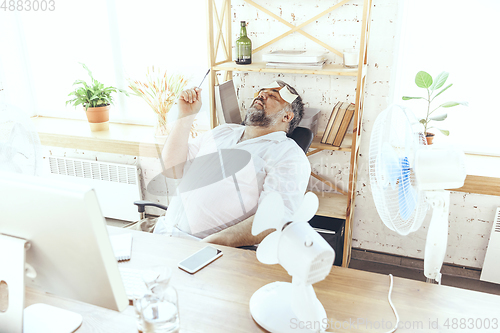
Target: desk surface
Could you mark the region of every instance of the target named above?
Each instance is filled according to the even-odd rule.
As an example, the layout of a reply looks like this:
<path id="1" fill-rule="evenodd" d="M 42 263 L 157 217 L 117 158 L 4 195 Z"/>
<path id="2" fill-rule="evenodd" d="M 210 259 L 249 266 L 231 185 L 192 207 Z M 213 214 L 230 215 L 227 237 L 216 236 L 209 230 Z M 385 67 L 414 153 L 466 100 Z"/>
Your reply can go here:
<path id="1" fill-rule="evenodd" d="M 253 251 L 222 247 L 223 256 L 193 276 L 176 268 L 171 281 L 178 291 L 181 326 L 181 332 L 264 332 L 252 319 L 248 305 L 250 297 L 259 288 L 273 281 L 292 281 L 290 277 L 280 265 L 265 265 L 258 262 Z M 493 295 L 399 278 L 395 278 L 392 299 L 400 317 L 399 332 L 478 332 L 480 323 L 484 327 L 488 322 L 490 327 L 484 332 L 500 332 L 500 296 Z M 390 280 L 388 276 L 334 266 L 330 274 L 325 280 L 314 285 L 318 298 L 325 307 L 331 326 L 328 332 L 387 332 L 390 325 L 394 326 L 396 321 L 387 299 Z M 130 306 L 122 313 L 82 303 L 43 294 L 33 290 L 27 290 L 26 305 L 41 302 L 68 309 L 82 314 L 84 322 L 77 332 L 136 332 L 134 310 Z M 176 267 L 178 262 L 207 244 L 139 232 L 134 232 L 132 261 L 119 264 L 135 268 L 146 268 L 154 264 Z M 110 233 L 120 233 L 126 230 L 109 227 Z"/>

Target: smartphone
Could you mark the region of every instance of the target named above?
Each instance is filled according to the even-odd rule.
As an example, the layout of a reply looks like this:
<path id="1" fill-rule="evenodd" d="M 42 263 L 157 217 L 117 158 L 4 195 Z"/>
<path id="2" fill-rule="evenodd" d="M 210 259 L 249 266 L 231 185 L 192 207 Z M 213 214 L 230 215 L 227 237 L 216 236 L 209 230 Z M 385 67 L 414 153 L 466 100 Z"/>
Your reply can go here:
<path id="1" fill-rule="evenodd" d="M 179 268 L 189 273 L 193 274 L 201 269 L 218 258 L 224 253 L 220 250 L 211 246 L 207 246 L 180 262 L 178 265 Z"/>

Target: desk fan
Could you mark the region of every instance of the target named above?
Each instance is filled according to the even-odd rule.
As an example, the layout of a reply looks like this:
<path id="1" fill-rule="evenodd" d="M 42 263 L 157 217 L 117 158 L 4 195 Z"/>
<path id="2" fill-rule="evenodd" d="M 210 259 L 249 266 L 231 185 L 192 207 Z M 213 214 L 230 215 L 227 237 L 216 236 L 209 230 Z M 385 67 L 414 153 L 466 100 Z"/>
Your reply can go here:
<path id="1" fill-rule="evenodd" d="M 0 105 L 0 171 L 19 173 L 40 176 L 42 168 L 41 144 L 37 132 L 28 116 L 21 110 L 12 106 L 4 106 Z"/>
<path id="2" fill-rule="evenodd" d="M 422 126 L 416 119 L 413 113 L 398 105 L 392 105 L 378 116 L 374 124 L 370 141 L 369 160 L 369 173 L 372 192 L 377 211 L 385 225 L 390 229 L 402 235 L 406 235 L 419 229 L 425 217 L 429 205 L 434 208 L 427 235 L 424 258 L 424 274 L 429 282 L 441 282 L 441 267 L 444 260 L 447 244 L 449 203 L 450 193 L 444 189 L 462 187 L 466 176 L 464 155 L 462 151 L 453 147 L 433 145 L 427 147 L 422 131 Z"/>
<path id="3" fill-rule="evenodd" d="M 253 294 L 250 300 L 250 312 L 257 323 L 269 331 L 277 333 L 290 332 L 317 332 L 307 329 L 291 328 L 291 320 L 295 319 L 303 322 L 326 323 L 326 313 L 321 303 L 316 296 L 312 284 L 323 280 L 329 274 L 334 260 L 335 254 L 330 245 L 307 223 L 316 213 L 319 203 L 317 196 L 310 191 L 306 194 L 300 207 L 294 215 L 291 222 L 283 221 L 284 205 L 280 193 L 272 192 L 265 197 L 260 204 L 255 216 L 252 227 L 252 234 L 257 235 L 268 229 L 274 228 L 277 230 L 266 236 L 257 249 L 257 259 L 266 264 L 280 264 L 292 277 L 292 283 L 282 282 L 273 282 L 262 287 Z"/>

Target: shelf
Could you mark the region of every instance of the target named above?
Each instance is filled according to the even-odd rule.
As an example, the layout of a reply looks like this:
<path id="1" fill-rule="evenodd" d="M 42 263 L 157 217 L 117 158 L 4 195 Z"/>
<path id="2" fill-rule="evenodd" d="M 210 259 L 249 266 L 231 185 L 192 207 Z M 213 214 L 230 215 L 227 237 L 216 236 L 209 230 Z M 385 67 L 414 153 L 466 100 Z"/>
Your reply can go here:
<path id="1" fill-rule="evenodd" d="M 349 151 L 350 153 L 352 146 L 352 138 L 353 134 L 351 133 L 347 133 L 341 145 L 341 147 L 336 147 L 329 144 L 324 144 L 320 142 L 323 135 L 323 133 L 319 133 L 319 134 L 315 136 L 311 145 L 310 148 L 326 150 L 339 151 Z"/>
<path id="2" fill-rule="evenodd" d="M 335 193 L 321 192 L 313 192 L 318 196 L 319 202 L 319 207 L 316 215 L 344 219 L 346 219 L 346 215 L 347 207 L 348 196 L 340 194 Z"/>
<path id="3" fill-rule="evenodd" d="M 164 142 L 165 138 L 158 138 L 153 135 L 154 131 L 153 126 L 147 126 L 127 124 L 109 123 L 109 131 L 91 132 L 88 122 L 84 120 L 66 119 L 46 117 L 31 118 L 40 138 L 42 146 L 52 146 L 65 148 L 78 149 L 102 152 L 147 157 L 158 157 Z"/>
<path id="4" fill-rule="evenodd" d="M 324 75 L 351 76 L 356 77 L 358 74 L 358 70 L 356 67 L 355 69 L 345 68 L 341 65 L 325 65 L 323 69 L 307 69 L 285 68 L 267 68 L 265 62 L 255 62 L 251 64 L 247 65 L 238 65 L 232 61 L 227 61 L 222 63 L 215 65 L 211 68 L 214 70 L 221 71 L 233 71 L 256 72 L 279 73 L 305 74 Z"/>

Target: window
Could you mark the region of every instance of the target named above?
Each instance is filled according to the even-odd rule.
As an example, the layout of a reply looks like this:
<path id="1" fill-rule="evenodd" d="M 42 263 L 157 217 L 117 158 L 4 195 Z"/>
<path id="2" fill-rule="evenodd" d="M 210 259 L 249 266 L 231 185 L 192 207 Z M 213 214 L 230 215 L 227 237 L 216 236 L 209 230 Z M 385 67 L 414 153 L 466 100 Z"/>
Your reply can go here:
<path id="1" fill-rule="evenodd" d="M 453 83 L 453 86 L 434 101 L 435 105 L 452 100 L 469 102 L 469 107 L 459 106 L 441 110 L 435 114 L 447 112 L 449 117 L 443 122 L 434 122 L 436 126 L 451 131 L 448 138 L 438 134 L 437 139 L 460 144 L 468 152 L 500 156 L 500 148 L 498 144 L 498 130 L 500 123 L 500 107 L 497 101 L 500 72 L 498 61 L 498 42 L 495 34 L 498 30 L 497 23 L 500 12 L 500 2 L 496 0 L 467 1 L 461 0 L 405 0 L 398 66 L 398 78 L 394 98 L 394 102 L 410 108 L 420 118 L 425 115 L 426 102 L 422 100 L 402 101 L 401 96 L 424 96 L 425 90 L 416 86 L 414 80 L 416 73 L 422 69 L 434 77 L 444 70 L 450 73 L 447 83 Z"/>
<path id="2" fill-rule="evenodd" d="M 55 11 L 0 11 L 0 80 L 4 85 L 7 102 L 26 110 L 29 114 L 69 118 L 85 118 L 84 113 L 64 104 L 76 79 L 88 81 L 89 77 L 79 62 L 85 63 L 93 73 L 94 77 L 106 85 L 110 85 L 131 91 L 127 87 L 127 78 L 143 80 L 148 66 L 154 66 L 170 72 L 182 73 L 191 79 L 187 86 L 198 86 L 208 69 L 205 15 L 205 0 L 175 1 L 88 0 L 79 2 L 56 1 Z M 138 97 L 119 94 L 115 96 L 115 104 L 110 115 L 111 121 L 144 124 L 154 124 L 155 113 Z M 205 89 L 203 116 L 198 123 L 208 121 L 208 89 Z M 209 87 L 206 79 L 204 87 Z"/>

